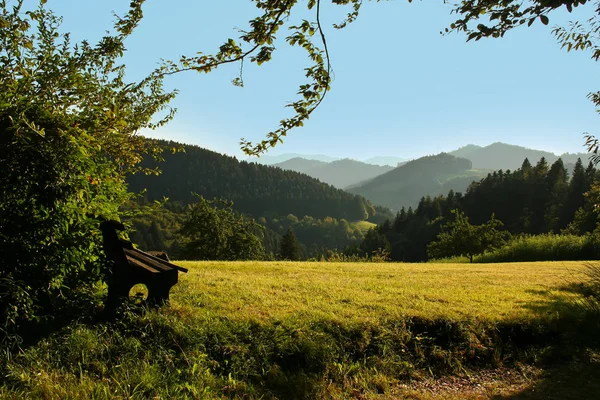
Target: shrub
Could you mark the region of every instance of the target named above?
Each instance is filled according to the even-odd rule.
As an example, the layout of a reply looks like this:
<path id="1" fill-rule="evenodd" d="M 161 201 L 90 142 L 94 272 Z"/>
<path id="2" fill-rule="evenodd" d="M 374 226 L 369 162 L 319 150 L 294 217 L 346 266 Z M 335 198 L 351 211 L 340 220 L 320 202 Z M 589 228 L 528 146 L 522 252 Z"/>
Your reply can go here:
<path id="1" fill-rule="evenodd" d="M 128 198 L 124 181 L 125 172 L 134 172 L 142 154 L 147 150 L 144 139 L 136 134 L 143 128 L 151 128 L 170 120 L 172 113 L 157 123 L 150 122 L 153 115 L 164 108 L 174 94 L 162 92 L 161 76 L 153 75 L 138 83 L 131 84 L 124 81 L 125 69 L 118 62 L 124 51 L 123 42 L 137 24 L 142 15 L 134 12 L 136 5 L 132 2 L 132 13 L 116 22 L 114 35 L 108 34 L 94 47 L 84 42 L 74 47 L 67 36 L 58 32 L 60 19 L 44 8 L 44 0 L 38 9 L 26 11 L 18 1 L 14 7 L 4 0 L 0 0 L 0 35 L 4 39 L 0 64 L 0 193 L 0 341 L 24 322 L 51 319 L 60 307 L 105 276 L 107 270 L 101 259 L 100 238 L 95 217 L 117 218 L 119 206 Z"/>
<path id="2" fill-rule="evenodd" d="M 591 234 L 582 236 L 570 235 L 543 234 L 541 235 L 532 236 L 526 235 L 515 238 L 507 245 L 495 251 L 481 255 L 475 259 L 476 262 L 485 263 L 510 262 L 545 261 L 588 260 L 592 260 L 598 258 L 597 236 Z"/>

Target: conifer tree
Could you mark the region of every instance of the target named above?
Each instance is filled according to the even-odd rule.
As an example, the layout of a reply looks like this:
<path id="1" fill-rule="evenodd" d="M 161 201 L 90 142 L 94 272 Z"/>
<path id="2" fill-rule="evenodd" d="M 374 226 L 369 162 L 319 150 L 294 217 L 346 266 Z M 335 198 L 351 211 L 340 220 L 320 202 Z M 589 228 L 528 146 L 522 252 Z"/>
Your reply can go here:
<path id="1" fill-rule="evenodd" d="M 280 253 L 280 258 L 284 260 L 295 261 L 299 261 L 302 259 L 300 246 L 294 233 L 290 226 L 287 231 L 282 237 Z"/>
<path id="2" fill-rule="evenodd" d="M 560 157 L 551 167 L 546 177 L 546 183 L 548 196 L 548 200 L 546 206 L 545 215 L 547 231 L 558 233 L 560 229 L 566 228 L 566 223 L 561 220 L 561 213 L 566 199 L 568 187 L 567 172 Z"/>
<path id="3" fill-rule="evenodd" d="M 590 190 L 591 186 L 591 182 L 588 181 L 588 175 L 587 175 L 580 158 L 578 158 L 573 170 L 571 179 L 568 190 L 567 196 L 565 202 L 565 207 L 563 216 L 563 220 L 567 222 L 572 221 L 577 210 L 584 205 L 585 198 L 583 194 Z"/>
<path id="4" fill-rule="evenodd" d="M 149 234 L 151 241 L 149 244 L 150 247 L 149 250 L 158 250 L 163 251 L 166 246 L 163 233 L 159 228 L 156 221 L 152 221 L 149 231 Z"/>

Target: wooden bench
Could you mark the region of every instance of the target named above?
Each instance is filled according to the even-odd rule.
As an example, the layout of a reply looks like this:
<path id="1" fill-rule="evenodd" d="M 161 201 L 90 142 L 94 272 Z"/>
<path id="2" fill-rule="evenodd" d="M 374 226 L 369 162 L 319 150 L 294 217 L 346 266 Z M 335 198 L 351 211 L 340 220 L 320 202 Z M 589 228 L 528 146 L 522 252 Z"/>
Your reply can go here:
<path id="1" fill-rule="evenodd" d="M 129 298 L 129 293 L 132 287 L 137 284 L 144 284 L 148 290 L 148 296 L 147 301 L 150 306 L 161 306 L 169 300 L 169 292 L 172 286 L 178 282 L 178 272 L 189 272 L 186 268 L 181 267 L 155 256 L 134 248 L 131 242 L 119 238 L 117 232 L 124 229 L 123 223 L 115 221 L 102 221 L 99 226 L 103 236 L 103 245 L 105 254 L 112 263 L 110 275 L 108 281 L 108 295 L 105 308 L 112 312 L 125 299 Z"/>

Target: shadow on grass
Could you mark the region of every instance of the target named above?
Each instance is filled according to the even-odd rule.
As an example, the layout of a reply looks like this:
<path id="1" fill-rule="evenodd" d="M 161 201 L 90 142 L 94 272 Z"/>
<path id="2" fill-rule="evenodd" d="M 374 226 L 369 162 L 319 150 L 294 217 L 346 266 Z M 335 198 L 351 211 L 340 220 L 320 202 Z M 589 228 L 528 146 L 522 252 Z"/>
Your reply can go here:
<path id="1" fill-rule="evenodd" d="M 494 396 L 493 400 L 508 400 L 512 399 L 535 400 L 560 400 L 594 400 L 600 398 L 600 360 L 585 360 L 585 361 L 574 363 L 557 368 L 551 368 L 544 371 L 540 378 L 533 385 L 522 391 L 508 396 Z"/>
<path id="2" fill-rule="evenodd" d="M 524 399 L 538 400 L 545 399 L 600 399 L 600 304 L 599 300 L 600 292 L 597 285 L 599 276 L 597 267 L 591 267 L 590 272 L 590 281 L 583 283 L 570 283 L 556 289 L 563 294 L 559 296 L 548 291 L 535 291 L 534 294 L 544 295 L 546 299 L 524 305 L 540 316 L 549 316 L 558 335 L 557 342 L 550 345 L 541 360 L 540 366 L 543 370 L 540 376 L 527 388 L 511 395 L 495 396 L 495 400 Z"/>

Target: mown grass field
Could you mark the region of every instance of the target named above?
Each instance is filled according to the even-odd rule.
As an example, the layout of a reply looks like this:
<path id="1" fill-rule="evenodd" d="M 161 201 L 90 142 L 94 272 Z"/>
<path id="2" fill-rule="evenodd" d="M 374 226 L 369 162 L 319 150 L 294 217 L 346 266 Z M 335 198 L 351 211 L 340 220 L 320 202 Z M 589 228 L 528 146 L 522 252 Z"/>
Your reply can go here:
<path id="1" fill-rule="evenodd" d="M 585 262 L 564 262 L 489 264 L 298 263 L 284 262 L 178 262 L 190 270 L 173 289 L 171 305 L 155 312 L 129 308 L 118 321 L 78 321 L 36 342 L 24 346 L 22 354 L 3 358 L 4 381 L 0 385 L 0 397 L 7 398 L 329 398 L 452 398 L 594 398 L 599 393 L 598 319 L 580 306 L 582 283 L 586 282 Z"/>
<path id="2" fill-rule="evenodd" d="M 573 295 L 562 289 L 584 279 L 581 262 L 482 264 L 469 265 L 461 264 L 332 263 L 256 262 L 179 262 L 183 266 L 190 268 L 190 272 L 173 291 L 173 298 L 177 304 L 207 310 L 234 318 L 265 320 L 278 320 L 290 318 L 324 319 L 367 322 L 416 316 L 425 318 L 472 319 L 495 321 L 539 318 L 542 310 L 549 310 Z"/>

